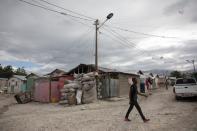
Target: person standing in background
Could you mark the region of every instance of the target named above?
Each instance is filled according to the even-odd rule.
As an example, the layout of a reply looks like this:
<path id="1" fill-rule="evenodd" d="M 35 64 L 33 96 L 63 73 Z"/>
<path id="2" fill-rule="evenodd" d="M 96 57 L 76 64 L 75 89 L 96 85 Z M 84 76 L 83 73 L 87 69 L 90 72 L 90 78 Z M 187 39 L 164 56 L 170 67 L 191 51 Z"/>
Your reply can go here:
<path id="1" fill-rule="evenodd" d="M 138 73 L 140 76 L 140 91 L 141 93 L 145 93 L 145 77 L 142 71 L 140 69 Z"/>

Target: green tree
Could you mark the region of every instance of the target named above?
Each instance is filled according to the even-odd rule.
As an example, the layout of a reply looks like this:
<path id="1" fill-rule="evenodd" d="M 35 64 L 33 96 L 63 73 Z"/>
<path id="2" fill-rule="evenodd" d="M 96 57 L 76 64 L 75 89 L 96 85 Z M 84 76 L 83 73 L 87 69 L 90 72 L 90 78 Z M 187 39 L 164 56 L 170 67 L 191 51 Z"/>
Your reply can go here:
<path id="1" fill-rule="evenodd" d="M 0 70 L 0 77 L 7 78 L 8 78 L 12 77 L 13 73 L 13 69 L 11 65 L 10 65 L 3 67 L 1 65 Z"/>
<path id="2" fill-rule="evenodd" d="M 195 73 L 192 73 L 192 77 L 194 77 L 197 81 L 197 72 L 193 72 Z"/>
<path id="3" fill-rule="evenodd" d="M 181 72 L 177 71 L 172 71 L 170 75 L 172 77 L 181 78 L 182 76 Z"/>
<path id="4" fill-rule="evenodd" d="M 16 75 L 22 75 L 26 76 L 27 74 L 23 66 L 22 68 L 19 67 L 15 72 Z"/>
<path id="5" fill-rule="evenodd" d="M 1 64 L 0 65 L 0 74 L 3 70 L 3 68 Z"/>
<path id="6" fill-rule="evenodd" d="M 13 69 L 11 65 L 7 65 L 9 66 L 5 66 L 3 70 L 5 71 L 3 72 L 13 72 Z"/>

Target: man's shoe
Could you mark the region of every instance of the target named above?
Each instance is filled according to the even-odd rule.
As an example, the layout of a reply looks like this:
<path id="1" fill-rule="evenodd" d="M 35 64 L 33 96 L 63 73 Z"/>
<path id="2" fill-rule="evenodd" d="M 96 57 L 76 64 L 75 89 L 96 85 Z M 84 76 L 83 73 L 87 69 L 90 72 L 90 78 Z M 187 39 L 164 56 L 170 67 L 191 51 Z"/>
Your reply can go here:
<path id="1" fill-rule="evenodd" d="M 126 118 L 125 117 L 124 121 L 129 121 L 127 122 L 132 121 L 130 119 Z"/>
<path id="2" fill-rule="evenodd" d="M 145 124 L 146 123 L 151 120 L 149 119 L 145 119 L 143 120 Z"/>

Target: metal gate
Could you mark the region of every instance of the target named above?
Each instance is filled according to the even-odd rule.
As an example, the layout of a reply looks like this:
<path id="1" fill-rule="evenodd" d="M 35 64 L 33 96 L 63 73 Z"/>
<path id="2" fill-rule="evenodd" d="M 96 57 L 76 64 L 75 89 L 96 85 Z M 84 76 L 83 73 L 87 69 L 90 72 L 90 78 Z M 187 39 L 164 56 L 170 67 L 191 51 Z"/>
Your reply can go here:
<path id="1" fill-rule="evenodd" d="M 110 94 L 109 92 L 110 96 L 111 97 L 117 97 L 118 95 L 118 79 L 110 79 L 110 86 L 109 90 L 110 88 Z"/>
<path id="2" fill-rule="evenodd" d="M 101 80 L 102 85 L 101 88 L 101 92 L 102 98 L 104 98 L 117 97 L 118 95 L 118 79 L 106 78 L 105 78 Z"/>

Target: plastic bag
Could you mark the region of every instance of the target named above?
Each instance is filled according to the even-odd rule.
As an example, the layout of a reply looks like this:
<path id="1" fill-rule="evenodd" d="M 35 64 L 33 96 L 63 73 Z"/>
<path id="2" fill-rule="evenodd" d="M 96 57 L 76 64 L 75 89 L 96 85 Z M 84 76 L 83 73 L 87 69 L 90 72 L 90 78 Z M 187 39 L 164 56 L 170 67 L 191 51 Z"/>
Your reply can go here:
<path id="1" fill-rule="evenodd" d="M 76 96 L 77 102 L 77 104 L 81 104 L 82 94 L 82 90 L 77 90 Z"/>

